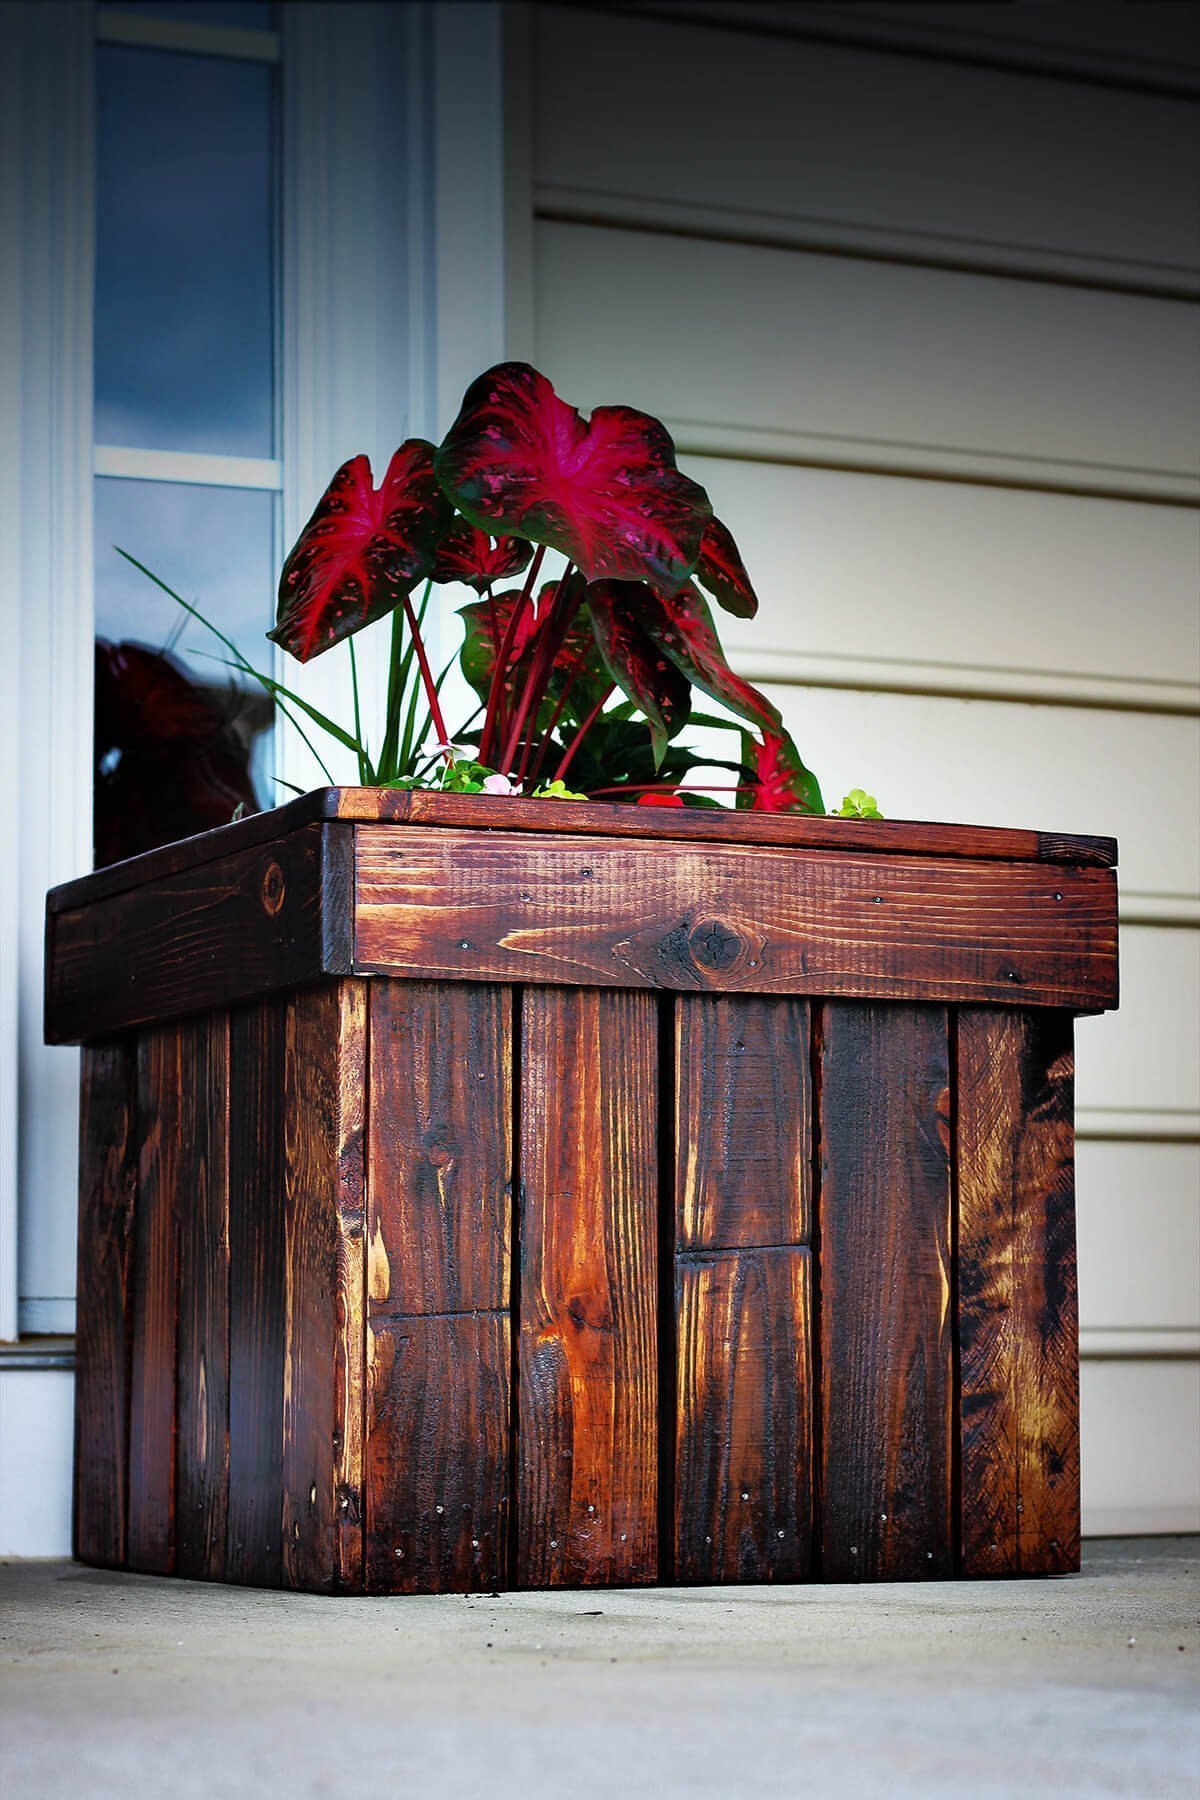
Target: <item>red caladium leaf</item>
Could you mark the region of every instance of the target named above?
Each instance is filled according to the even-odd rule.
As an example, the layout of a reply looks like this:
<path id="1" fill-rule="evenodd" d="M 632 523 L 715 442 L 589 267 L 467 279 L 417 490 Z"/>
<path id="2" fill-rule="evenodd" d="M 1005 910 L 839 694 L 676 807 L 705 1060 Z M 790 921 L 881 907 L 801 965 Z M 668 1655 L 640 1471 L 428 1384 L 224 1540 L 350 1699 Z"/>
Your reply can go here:
<path id="1" fill-rule="evenodd" d="M 532 544 L 516 538 L 504 537 L 495 539 L 462 517 L 456 519 L 438 549 L 433 568 L 433 579 L 438 582 L 462 582 L 482 592 L 497 581 L 509 579 L 526 568 L 532 555 Z"/>
<path id="2" fill-rule="evenodd" d="M 434 475 L 432 444 L 411 438 L 395 452 L 379 490 L 374 487 L 368 458 L 360 454 L 338 470 L 283 567 L 276 627 L 268 635 L 302 663 L 395 608 L 419 581 L 431 575 L 436 549 L 451 523 L 452 510 Z"/>
<path id="3" fill-rule="evenodd" d="M 750 683 L 734 673 L 726 661 L 708 605 L 699 591 L 690 585 L 665 600 L 641 586 L 636 602 L 638 623 L 690 681 L 738 716 L 766 730 L 781 730 L 781 719 L 777 708 Z"/>
<path id="4" fill-rule="evenodd" d="M 742 618 L 754 617 L 758 609 L 758 600 L 733 537 L 726 526 L 714 516 L 706 525 L 702 536 L 700 554 L 694 577 L 718 602 L 728 612 Z"/>
<path id="5" fill-rule="evenodd" d="M 459 415 L 435 457 L 438 477 L 459 510 L 479 528 L 492 533 L 516 533 L 564 553 L 589 579 L 646 580 L 660 592 L 675 592 L 695 567 L 711 508 L 704 489 L 677 470 L 673 441 L 659 420 L 624 406 L 598 407 L 588 420 L 558 397 L 547 379 L 526 363 L 497 365 L 470 385 Z"/>
<path id="6" fill-rule="evenodd" d="M 796 811 L 824 815 L 825 807 L 817 779 L 805 766 L 790 735 L 782 729 L 765 733 L 761 742 L 745 734 L 743 738 L 743 752 L 747 767 L 753 771 L 757 783 L 745 800 L 750 809 L 778 812 Z"/>
<path id="7" fill-rule="evenodd" d="M 649 725 L 656 768 L 661 763 L 669 740 L 685 725 L 690 708 L 690 682 L 641 626 L 642 596 L 654 599 L 640 583 L 599 582 L 588 589 L 588 606 L 599 651 L 613 678 L 639 710 Z"/>
<path id="8" fill-rule="evenodd" d="M 573 714 L 581 705 L 584 711 L 608 683 L 586 607 L 576 604 L 560 642 L 556 646 L 545 675 L 544 691 L 539 703 L 539 722 L 543 722 L 569 685 Z M 458 609 L 466 627 L 460 662 L 463 674 L 481 700 L 487 701 L 492 687 L 499 651 L 508 631 L 513 611 L 523 596 L 513 588 Z M 544 583 L 533 605 L 528 605 L 512 637 L 505 688 L 505 708 L 511 710 L 522 690 L 548 628 L 561 583 Z M 582 596 L 583 578 L 572 577 L 573 588 Z"/>

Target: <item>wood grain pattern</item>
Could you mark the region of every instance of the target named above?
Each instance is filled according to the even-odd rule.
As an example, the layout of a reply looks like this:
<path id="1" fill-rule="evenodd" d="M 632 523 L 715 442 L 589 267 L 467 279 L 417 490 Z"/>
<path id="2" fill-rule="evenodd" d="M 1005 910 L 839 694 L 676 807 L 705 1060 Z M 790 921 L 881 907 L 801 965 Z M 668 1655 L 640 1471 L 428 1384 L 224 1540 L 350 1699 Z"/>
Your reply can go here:
<path id="1" fill-rule="evenodd" d="M 182 1141 L 180 1098 L 183 1090 L 183 1037 L 179 1026 L 166 1025 L 139 1034 L 137 1055 L 138 1176 L 134 1229 L 133 1327 L 130 1366 L 129 1477 L 126 1561 L 131 1570 L 171 1574 L 175 1564 L 175 1461 L 178 1247 L 177 1212 Z"/>
<path id="2" fill-rule="evenodd" d="M 967 1010 L 958 1019 L 958 1284 L 962 1481 L 962 1566 L 966 1574 L 1045 1574 L 1079 1568 L 1079 1390 L 1073 1158 L 1073 1046 L 1071 1017 Z"/>
<path id="3" fill-rule="evenodd" d="M 811 1090 L 809 1059 L 810 1008 L 807 1002 L 751 996 L 693 995 L 676 1001 L 677 1245 L 681 1248 L 727 1248 L 806 1244 L 810 1236 Z"/>
<path id="4" fill-rule="evenodd" d="M 285 1228 L 284 1123 L 286 1001 L 270 998 L 233 1010 L 230 1021 L 229 1218 L 230 1369 L 229 1456 L 230 1461 L 225 1580 L 278 1587 L 281 1580 Z"/>
<path id="5" fill-rule="evenodd" d="M 821 1492 L 822 1571 L 826 1579 L 908 1579 L 953 1573 L 954 1541 L 951 1501 L 952 1392 L 948 1023 L 943 1008 L 832 1004 L 822 1009 L 820 1087 L 819 1287 L 822 1451 Z"/>
<path id="6" fill-rule="evenodd" d="M 523 994 L 520 1117 L 521 1255 L 518 1409 L 518 1586 L 629 1584 L 654 1580 L 657 1572 L 657 1430 L 656 1321 L 657 1277 L 657 1012 L 650 995 L 539 987 Z"/>
<path id="7" fill-rule="evenodd" d="M 219 1008 L 177 1027 L 180 1051 L 179 1139 L 176 1164 L 179 1261 L 176 1420 L 176 1574 L 193 1578 L 223 1580 L 229 1483 L 229 1014 Z"/>
<path id="8" fill-rule="evenodd" d="M 69 911 L 286 836 L 323 821 L 378 822 L 659 839 L 827 848 L 848 852 L 891 853 L 1116 866 L 1117 846 L 1113 838 L 931 822 L 846 820 L 805 815 L 671 810 L 669 818 L 624 804 L 601 802 L 555 802 L 551 819 L 543 802 L 501 797 L 346 787 L 318 789 L 286 804 L 107 867 L 52 889 L 46 901 L 50 915 Z"/>
<path id="9" fill-rule="evenodd" d="M 357 832 L 356 968 L 361 972 L 447 979 L 982 1002 L 1100 1008 L 1116 998 L 1115 878 L 1106 870 L 778 849 L 557 838 L 364 825 Z"/>
<path id="10" fill-rule="evenodd" d="M 133 1044 L 128 1039 L 83 1052 L 81 1076 L 80 1175 L 77 1300 L 73 1553 L 79 1561 L 120 1568 L 125 1556 L 128 1455 L 128 1377 L 131 1317 L 131 1263 L 136 1183 L 136 1064 Z"/>
<path id="11" fill-rule="evenodd" d="M 481 986 L 379 980 L 370 983 L 370 1045 L 368 1287 L 370 1313 L 404 1316 L 500 1309 L 508 1305 L 512 1158 L 512 1060 L 511 995 L 507 990 Z"/>
<path id="12" fill-rule="evenodd" d="M 675 1579 L 687 1583 L 799 1581 L 810 1574 L 812 1542 L 811 1418 L 811 1258 L 808 1250 L 777 1248 L 686 1255 L 675 1265 L 678 1331 L 675 1502 Z"/>
<path id="13" fill-rule="evenodd" d="M 322 902 L 323 828 L 314 826 L 180 873 L 162 876 L 105 901 L 50 915 L 47 960 L 46 1035 L 50 1043 L 102 1038 L 135 1025 L 177 1017 L 316 979 L 324 972 Z"/>
<path id="14" fill-rule="evenodd" d="M 368 1416 L 365 1459 L 365 1531 L 366 1580 L 369 1591 L 416 1593 L 464 1592 L 508 1584 L 508 1515 L 511 1346 L 508 1313 L 503 1311 L 374 1321 L 368 1339 Z"/>
<path id="15" fill-rule="evenodd" d="M 364 1087 L 367 1005 L 364 983 L 348 980 L 294 994 L 288 1005 L 285 1075 L 285 1321 L 283 1483 L 283 1584 L 318 1592 L 362 1589 L 362 1451 L 364 1368 Z"/>

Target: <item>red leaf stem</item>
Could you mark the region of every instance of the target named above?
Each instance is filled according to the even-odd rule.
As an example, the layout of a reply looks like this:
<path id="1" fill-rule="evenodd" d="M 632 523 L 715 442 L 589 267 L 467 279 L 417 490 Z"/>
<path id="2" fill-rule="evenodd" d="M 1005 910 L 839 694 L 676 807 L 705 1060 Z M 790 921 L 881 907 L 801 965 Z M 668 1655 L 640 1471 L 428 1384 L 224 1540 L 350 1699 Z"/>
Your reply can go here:
<path id="1" fill-rule="evenodd" d="M 545 553 L 545 545 L 539 547 L 531 562 L 520 598 L 512 610 L 493 672 L 479 754 L 480 764 L 490 768 L 490 755 L 496 735 L 501 728 L 501 717 L 504 711 L 504 690 L 508 661 L 520 625 L 529 604 Z"/>

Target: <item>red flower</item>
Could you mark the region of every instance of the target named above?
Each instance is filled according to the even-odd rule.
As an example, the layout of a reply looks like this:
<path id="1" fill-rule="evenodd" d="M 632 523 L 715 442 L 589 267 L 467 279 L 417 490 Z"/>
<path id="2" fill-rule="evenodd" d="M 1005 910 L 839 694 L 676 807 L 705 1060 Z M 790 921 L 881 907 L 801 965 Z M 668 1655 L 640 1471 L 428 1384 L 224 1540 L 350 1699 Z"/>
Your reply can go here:
<path id="1" fill-rule="evenodd" d="M 681 795 L 675 792 L 648 791 L 641 795 L 636 804 L 643 806 L 674 807 L 685 807 L 685 802 Z"/>

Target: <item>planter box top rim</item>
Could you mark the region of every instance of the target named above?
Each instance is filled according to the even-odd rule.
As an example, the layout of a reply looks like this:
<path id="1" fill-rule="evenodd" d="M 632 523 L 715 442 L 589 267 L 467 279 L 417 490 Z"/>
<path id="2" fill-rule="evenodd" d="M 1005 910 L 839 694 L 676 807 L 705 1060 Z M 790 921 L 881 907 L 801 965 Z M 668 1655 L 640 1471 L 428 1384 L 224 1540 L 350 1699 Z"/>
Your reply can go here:
<path id="1" fill-rule="evenodd" d="M 384 823 L 498 831 L 708 842 L 867 853 L 1067 864 L 1111 868 L 1117 863 L 1117 843 L 1111 838 L 1009 828 L 890 820 L 876 821 L 789 814 L 642 807 L 617 803 L 552 801 L 358 787 L 329 787 L 315 790 L 288 803 L 119 862 L 56 887 L 47 894 L 47 911 L 56 914 L 281 837 L 315 822 Z"/>

